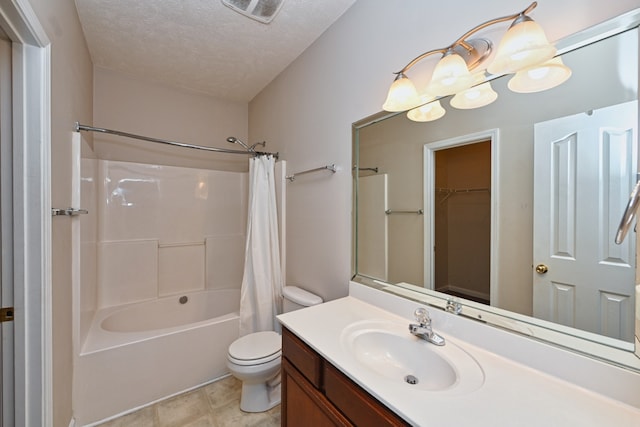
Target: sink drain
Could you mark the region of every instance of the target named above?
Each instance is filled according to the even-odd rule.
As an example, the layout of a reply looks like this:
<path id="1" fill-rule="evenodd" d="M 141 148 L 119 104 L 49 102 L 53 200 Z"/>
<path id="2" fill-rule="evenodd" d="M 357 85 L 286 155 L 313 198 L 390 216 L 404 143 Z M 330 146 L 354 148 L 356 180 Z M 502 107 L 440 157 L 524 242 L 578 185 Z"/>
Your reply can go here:
<path id="1" fill-rule="evenodd" d="M 409 384 L 415 385 L 416 384 L 419 382 L 418 378 L 412 375 L 408 375 L 404 377 L 405 382 L 406 382 Z"/>

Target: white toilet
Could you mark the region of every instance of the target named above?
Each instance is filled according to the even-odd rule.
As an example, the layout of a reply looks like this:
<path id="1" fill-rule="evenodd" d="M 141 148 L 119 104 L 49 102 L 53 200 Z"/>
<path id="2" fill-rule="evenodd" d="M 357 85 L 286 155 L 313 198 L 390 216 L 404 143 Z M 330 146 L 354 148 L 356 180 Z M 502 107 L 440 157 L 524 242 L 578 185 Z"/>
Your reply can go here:
<path id="1" fill-rule="evenodd" d="M 271 331 L 248 334 L 236 340 L 228 347 L 227 366 L 232 375 L 242 381 L 242 387 L 240 409 L 246 412 L 260 412 L 267 411 L 281 402 L 280 383 L 281 347 L 281 337 L 278 333 Z M 283 290 L 283 312 L 288 312 L 322 303 L 323 299 L 316 295 L 295 286 L 286 286 Z"/>

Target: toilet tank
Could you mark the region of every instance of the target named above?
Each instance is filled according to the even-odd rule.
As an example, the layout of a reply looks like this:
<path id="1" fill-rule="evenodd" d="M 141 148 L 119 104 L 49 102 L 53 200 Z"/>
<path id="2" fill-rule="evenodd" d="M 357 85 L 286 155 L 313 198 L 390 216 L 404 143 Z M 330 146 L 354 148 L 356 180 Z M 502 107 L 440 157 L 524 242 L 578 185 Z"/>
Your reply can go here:
<path id="1" fill-rule="evenodd" d="M 283 311 L 284 313 L 319 304 L 323 302 L 322 298 L 314 294 L 296 286 L 285 286 L 283 289 Z"/>

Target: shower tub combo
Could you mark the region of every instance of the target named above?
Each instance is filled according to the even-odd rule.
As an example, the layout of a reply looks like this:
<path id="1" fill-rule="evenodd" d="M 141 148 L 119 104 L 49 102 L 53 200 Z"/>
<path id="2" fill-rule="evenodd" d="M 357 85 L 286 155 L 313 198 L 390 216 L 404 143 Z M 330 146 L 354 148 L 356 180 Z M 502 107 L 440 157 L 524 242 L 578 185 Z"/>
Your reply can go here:
<path id="1" fill-rule="evenodd" d="M 248 188 L 247 171 L 203 169 L 99 159 L 85 140 L 75 133 L 73 140 L 74 163 L 80 170 L 74 172 L 74 204 L 88 208 L 89 214 L 78 216 L 72 231 L 74 244 L 73 315 L 74 358 L 73 363 L 73 411 L 76 426 L 93 425 L 226 376 L 229 372 L 226 363 L 228 346 L 239 337 L 240 283 L 242 279 Z M 77 131 L 91 131 L 209 151 L 248 155 L 264 154 L 234 138 L 229 138 L 245 150 L 235 150 L 195 146 L 77 124 Z M 285 172 L 283 161 L 276 168 L 282 195 Z"/>
<path id="2" fill-rule="evenodd" d="M 81 352 L 76 361 L 77 374 L 86 378 L 81 388 L 75 390 L 78 406 L 75 412 L 78 425 L 88 425 L 135 409 L 164 398 L 199 386 L 228 374 L 226 366 L 227 347 L 238 337 L 240 291 L 236 289 L 200 291 L 99 310 L 95 316 Z"/>

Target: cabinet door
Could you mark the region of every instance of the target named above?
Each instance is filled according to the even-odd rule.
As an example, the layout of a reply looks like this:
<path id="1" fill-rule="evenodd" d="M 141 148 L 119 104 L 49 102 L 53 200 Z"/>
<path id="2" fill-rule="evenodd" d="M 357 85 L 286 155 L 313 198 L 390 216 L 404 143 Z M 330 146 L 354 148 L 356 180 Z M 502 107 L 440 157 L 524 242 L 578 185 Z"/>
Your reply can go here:
<path id="1" fill-rule="evenodd" d="M 408 426 L 408 424 L 340 372 L 330 364 L 325 361 L 324 368 L 324 382 L 325 394 L 330 401 L 347 416 L 352 423 L 358 426 L 395 427 L 400 426 Z"/>
<path id="2" fill-rule="evenodd" d="M 282 426 L 287 427 L 349 427 L 353 425 L 338 411 L 333 406 L 321 392 L 314 388 L 309 381 L 307 381 L 285 357 L 282 361 Z"/>

